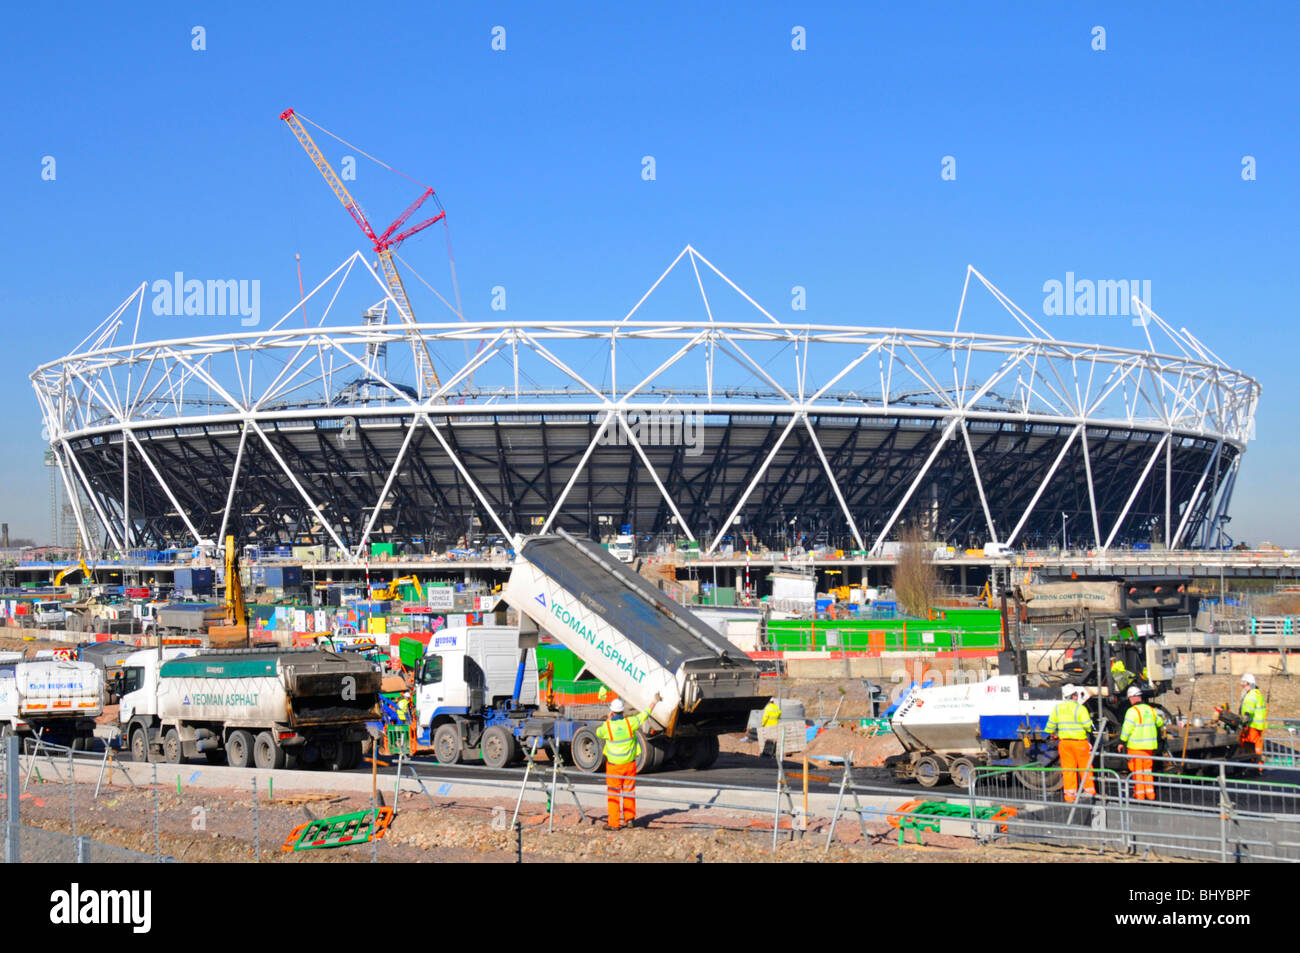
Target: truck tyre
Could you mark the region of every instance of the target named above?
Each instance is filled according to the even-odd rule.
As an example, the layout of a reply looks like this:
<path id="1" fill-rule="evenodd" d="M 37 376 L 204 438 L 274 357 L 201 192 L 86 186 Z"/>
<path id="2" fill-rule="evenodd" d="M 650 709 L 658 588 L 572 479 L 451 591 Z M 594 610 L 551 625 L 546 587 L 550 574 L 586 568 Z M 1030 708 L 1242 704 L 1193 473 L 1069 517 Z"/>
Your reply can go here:
<path id="1" fill-rule="evenodd" d="M 932 788 L 939 784 L 943 776 L 945 766 L 941 758 L 933 755 L 924 755 L 915 762 L 913 772 L 918 783 L 923 787 Z"/>
<path id="2" fill-rule="evenodd" d="M 971 777 L 973 776 L 975 765 L 971 759 L 964 757 L 958 757 L 949 762 L 949 771 L 952 784 L 963 790 L 968 790 Z"/>
<path id="3" fill-rule="evenodd" d="M 691 766 L 696 769 L 703 770 L 712 766 L 718 759 L 720 752 L 720 745 L 717 736 L 708 736 L 699 739 Z"/>
<path id="4" fill-rule="evenodd" d="M 226 741 L 225 747 L 228 764 L 233 767 L 244 768 L 248 767 L 252 759 L 253 739 L 248 732 L 241 729 L 230 733 Z"/>
<path id="5" fill-rule="evenodd" d="M 597 735 L 595 729 L 585 726 L 575 732 L 571 744 L 571 753 L 574 765 L 580 770 L 586 773 L 594 773 L 600 770 L 604 762 L 603 744 Z"/>
<path id="6" fill-rule="evenodd" d="M 352 770 L 360 766 L 364 758 L 361 741 L 340 742 L 340 759 L 339 770 Z"/>
<path id="7" fill-rule="evenodd" d="M 165 763 L 174 764 L 182 763 L 183 757 L 181 740 L 177 728 L 172 728 L 165 733 L 163 744 L 163 755 Z"/>
<path id="8" fill-rule="evenodd" d="M 485 765 L 491 768 L 503 768 L 511 764 L 517 756 L 517 746 L 515 737 L 507 728 L 501 725 L 495 725 L 490 727 L 484 732 L 480 747 L 480 753 Z"/>
<path id="9" fill-rule="evenodd" d="M 253 748 L 253 758 L 255 766 L 260 770 L 266 770 L 283 768 L 285 763 L 285 752 L 277 743 L 270 731 L 263 731 L 256 736 Z"/>
<path id="10" fill-rule="evenodd" d="M 434 752 L 438 763 L 446 765 L 453 765 L 460 762 L 462 755 L 461 735 L 459 726 L 455 723 L 447 723 L 438 727 L 434 734 Z"/>
<path id="11" fill-rule="evenodd" d="M 136 762 L 145 763 L 149 761 L 149 748 L 145 727 L 136 727 L 130 733 L 130 749 L 131 759 Z"/>

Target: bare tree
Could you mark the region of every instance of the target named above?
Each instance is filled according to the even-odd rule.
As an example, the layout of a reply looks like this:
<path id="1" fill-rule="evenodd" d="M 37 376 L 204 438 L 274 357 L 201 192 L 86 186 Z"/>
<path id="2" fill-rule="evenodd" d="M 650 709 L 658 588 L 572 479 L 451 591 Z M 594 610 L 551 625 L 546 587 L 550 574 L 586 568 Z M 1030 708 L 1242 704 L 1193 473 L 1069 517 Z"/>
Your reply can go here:
<path id="1" fill-rule="evenodd" d="M 894 576 L 894 588 L 899 604 L 906 614 L 929 620 L 938 595 L 939 582 L 937 570 L 933 562 L 933 548 L 928 545 L 924 533 L 917 524 L 911 524 L 903 532 L 901 550 Z"/>

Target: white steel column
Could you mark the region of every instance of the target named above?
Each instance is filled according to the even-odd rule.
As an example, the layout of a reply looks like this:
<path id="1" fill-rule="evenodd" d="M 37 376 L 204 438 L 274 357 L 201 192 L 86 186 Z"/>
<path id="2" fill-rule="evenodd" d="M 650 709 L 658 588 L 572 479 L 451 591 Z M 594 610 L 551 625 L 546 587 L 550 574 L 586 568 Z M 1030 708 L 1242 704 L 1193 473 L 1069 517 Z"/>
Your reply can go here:
<path id="1" fill-rule="evenodd" d="M 223 543 L 242 462 L 242 458 L 245 446 L 247 433 L 247 427 L 241 427 L 236 457 L 233 467 L 231 480 L 216 542 Z"/>
<path id="2" fill-rule="evenodd" d="M 1074 428 L 1059 452 L 1052 466 L 1038 487 L 1028 506 L 1005 543 L 1009 546 L 1012 545 L 1034 509 L 1041 496 L 1052 479 L 1075 439 L 1082 430 L 1082 423 Z"/>
<path id="3" fill-rule="evenodd" d="M 852 516 L 827 458 L 806 414 L 802 414 L 803 421 L 827 476 L 829 482 L 859 549 L 866 549 L 865 543 Z"/>
<path id="4" fill-rule="evenodd" d="M 1093 542 L 1095 547 L 1101 542 L 1099 519 L 1096 501 L 1094 484 L 1090 462 L 1090 452 L 1086 427 L 1084 427 L 1080 435 L 1081 445 L 1084 460 L 1091 515 L 1094 532 Z"/>
<path id="5" fill-rule="evenodd" d="M 57 449 L 52 448 L 54 458 L 68 496 L 72 503 L 75 517 L 82 542 L 86 549 L 91 552 L 92 556 L 98 552 L 98 547 L 91 541 L 84 521 L 78 496 L 73 484 L 70 480 L 64 466 L 61 455 Z"/>
<path id="6" fill-rule="evenodd" d="M 392 485 L 400 468 L 419 423 L 419 417 L 415 416 L 412 421 L 370 517 L 366 525 L 356 549 L 357 558 L 361 557 L 374 525 L 382 509 Z"/>
<path id="7" fill-rule="evenodd" d="M 984 490 L 982 484 L 982 480 L 973 450 L 973 446 L 963 419 L 960 426 L 975 481 L 977 492 L 982 506 L 991 542 L 998 543 L 998 537 Z"/>
<path id="8" fill-rule="evenodd" d="M 334 541 L 340 552 L 347 552 L 347 548 L 332 526 L 298 480 L 280 454 L 257 423 L 250 419 L 246 422 L 259 436 L 277 463 L 326 531 Z"/>
<path id="9" fill-rule="evenodd" d="M 97 514 L 103 523 L 110 540 L 117 549 L 121 550 L 125 549 L 118 539 L 112 528 L 111 523 L 96 497 L 94 490 L 79 463 L 67 439 L 61 439 L 62 444 L 70 462 L 80 478 L 81 483 Z"/>
<path id="10" fill-rule="evenodd" d="M 153 474 L 169 500 L 176 509 L 178 514 L 193 537 L 196 545 L 201 540 L 200 535 L 189 519 L 160 472 L 137 439 L 132 431 L 124 431 L 135 446 L 139 454 Z"/>
<path id="11" fill-rule="evenodd" d="M 955 431 L 962 418 L 954 415 L 929 455 L 925 463 L 884 526 L 879 536 L 873 544 L 870 553 L 875 555 L 879 552 L 886 537 L 914 493 L 921 483 L 940 452 Z"/>
<path id="12" fill-rule="evenodd" d="M 511 540 L 517 550 L 522 538 L 520 534 L 510 531 L 505 525 L 482 491 L 473 479 L 464 465 L 454 452 L 440 431 L 428 415 L 422 415 L 424 420 L 447 454 L 451 461 L 476 497 L 503 534 L 504 538 Z"/>
<path id="13" fill-rule="evenodd" d="M 1192 494 L 1189 498 L 1185 511 L 1173 539 L 1173 547 L 1179 546 L 1185 533 L 1188 522 L 1200 496 L 1206 479 L 1212 468 L 1219 457 L 1220 450 L 1223 442 L 1221 438 L 1216 443 L 1214 449 L 1207 462 Z"/>
<path id="14" fill-rule="evenodd" d="M 553 505 L 551 510 L 540 529 L 540 533 L 545 534 L 558 514 L 562 506 L 601 438 L 605 432 L 615 411 L 609 410 L 602 418 L 595 435 L 587 447 L 561 493 Z"/>
<path id="15" fill-rule="evenodd" d="M 1173 519 L 1174 475 L 1174 438 L 1173 429 L 1165 435 L 1165 550 L 1169 549 L 1170 532 L 1169 525 Z"/>
<path id="16" fill-rule="evenodd" d="M 652 478 L 661 495 L 670 508 L 678 523 L 686 533 L 689 539 L 694 542 L 696 538 L 685 521 L 671 497 L 662 483 L 644 450 L 627 423 L 624 413 L 620 412 L 616 415 L 619 422 Z"/>
<path id="17" fill-rule="evenodd" d="M 1125 505 L 1102 547 L 1103 552 L 1108 550 L 1150 472 L 1164 447 L 1168 441 L 1170 436 L 1167 432 L 1158 444 L 1148 460 Z"/>
<path id="18" fill-rule="evenodd" d="M 766 458 L 726 520 L 719 529 L 705 552 L 706 555 L 712 552 L 743 507 L 781 448 L 789 434 L 798 420 L 801 412 L 795 411 L 792 415 L 780 437 L 773 446 Z"/>

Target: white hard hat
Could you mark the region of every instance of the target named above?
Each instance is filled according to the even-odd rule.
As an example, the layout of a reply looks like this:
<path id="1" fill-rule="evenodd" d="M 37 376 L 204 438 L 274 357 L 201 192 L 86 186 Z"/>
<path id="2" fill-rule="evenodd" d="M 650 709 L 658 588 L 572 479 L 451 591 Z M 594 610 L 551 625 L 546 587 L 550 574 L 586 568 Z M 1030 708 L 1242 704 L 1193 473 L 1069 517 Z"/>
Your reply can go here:
<path id="1" fill-rule="evenodd" d="M 1244 673 L 1240 681 L 1244 684 L 1256 685 L 1256 681 L 1255 676 L 1251 673 Z"/>
<path id="2" fill-rule="evenodd" d="M 625 709 L 624 701 L 620 698 L 615 698 L 610 704 L 610 711 L 613 713 L 622 713 Z"/>
<path id="3" fill-rule="evenodd" d="M 1127 691 L 1127 696 L 1131 698 L 1135 697 L 1140 698 L 1143 696 L 1140 688 L 1136 686 L 1131 686 Z"/>
<path id="4" fill-rule="evenodd" d="M 1072 684 L 1068 684 L 1062 687 L 1062 699 L 1070 699 L 1074 697 L 1077 691 L 1077 686 Z"/>

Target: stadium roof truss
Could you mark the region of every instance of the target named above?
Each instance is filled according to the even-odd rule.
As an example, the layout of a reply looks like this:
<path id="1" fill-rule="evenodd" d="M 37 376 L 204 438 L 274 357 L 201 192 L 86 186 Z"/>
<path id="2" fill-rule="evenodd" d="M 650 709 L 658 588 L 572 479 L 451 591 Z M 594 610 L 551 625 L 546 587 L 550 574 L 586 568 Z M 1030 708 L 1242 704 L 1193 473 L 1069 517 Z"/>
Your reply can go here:
<path id="1" fill-rule="evenodd" d="M 475 519 L 509 539 L 568 521 L 592 531 L 606 510 L 646 531 L 676 531 L 711 551 L 739 527 L 772 527 L 806 517 L 861 549 L 877 551 L 905 518 L 932 518 L 939 535 L 968 534 L 1013 545 L 1068 511 L 1081 535 L 1102 551 L 1133 532 L 1136 511 L 1171 546 L 1209 544 L 1222 524 L 1258 402 L 1259 383 L 1230 367 L 1185 329 L 1176 330 L 1135 297 L 1149 347 L 1137 350 L 1057 340 L 975 269 L 968 268 L 954 327 L 935 331 L 779 321 L 689 245 L 622 319 L 605 321 L 459 320 L 415 326 L 442 373 L 436 390 L 390 376 L 375 355 L 412 345 L 407 323 L 329 324 L 346 281 L 373 282 L 383 307 L 400 308 L 360 251 L 350 256 L 268 330 L 138 341 L 148 284 L 143 283 L 67 356 L 39 367 L 31 376 L 50 446 L 86 543 L 92 551 L 218 538 L 229 531 L 318 539 L 361 555 L 370 541 Z M 685 263 L 692 269 L 703 312 L 689 320 L 644 320 L 637 315 L 667 276 Z M 1015 336 L 975 333 L 962 327 L 969 294 L 986 290 L 1020 328 Z M 702 431 L 706 460 L 690 460 L 688 447 L 647 436 L 647 419 Z M 750 320 L 717 319 L 702 273 L 754 309 Z M 324 312 L 312 328 L 288 321 L 310 303 Z M 595 361 L 601 376 L 580 370 Z"/>

